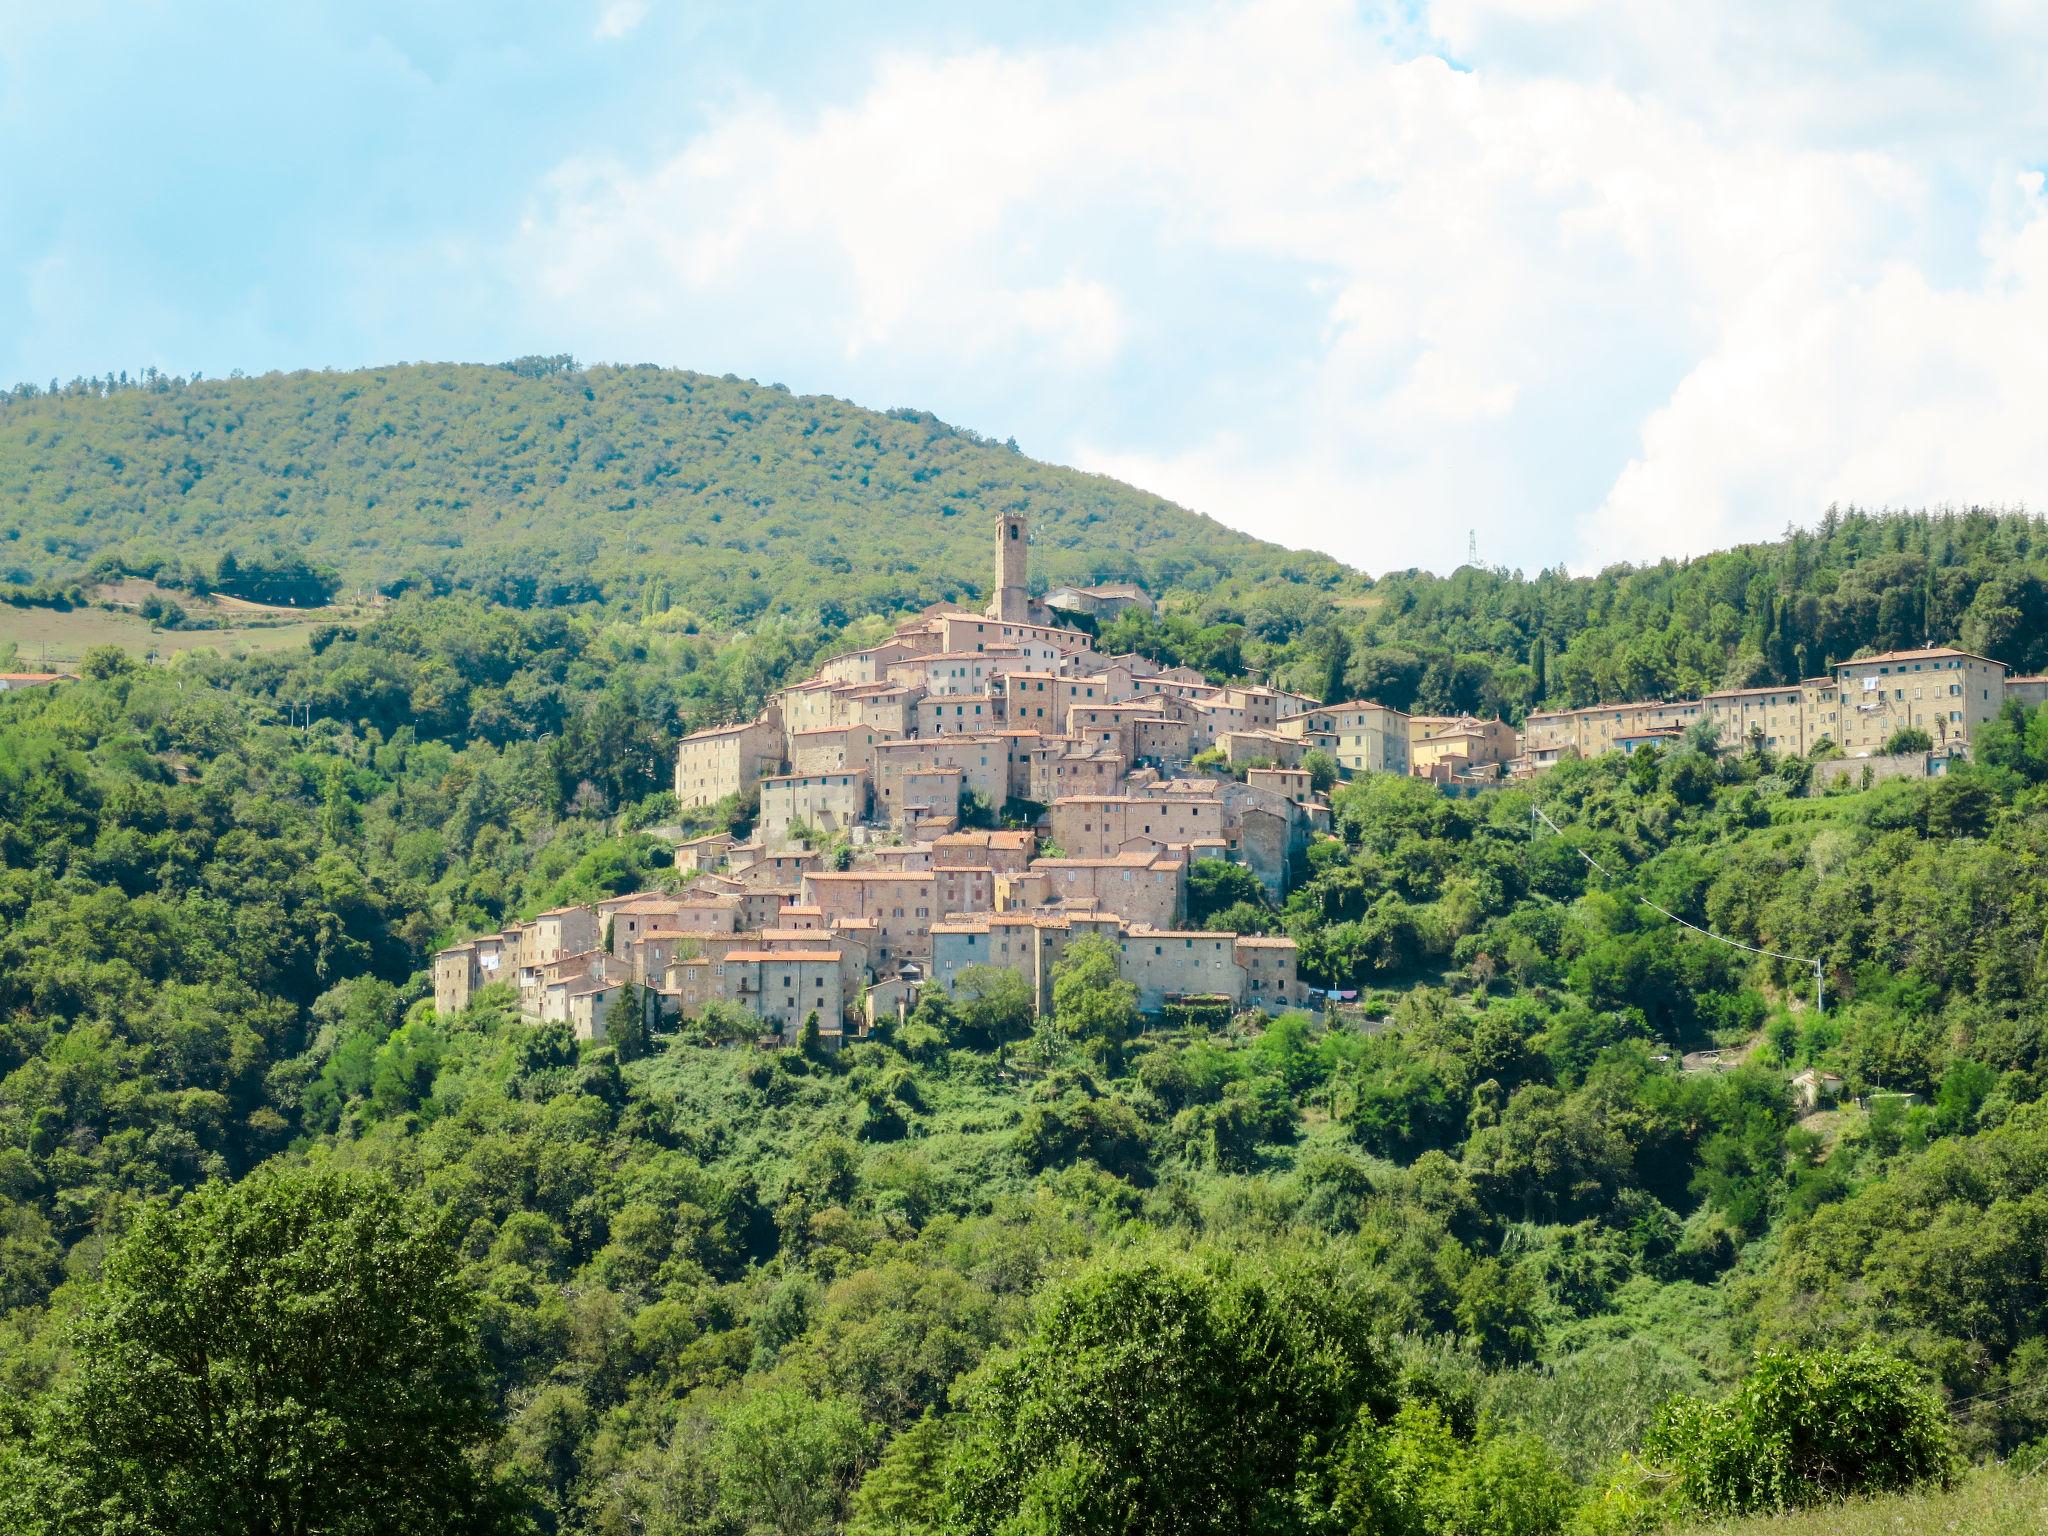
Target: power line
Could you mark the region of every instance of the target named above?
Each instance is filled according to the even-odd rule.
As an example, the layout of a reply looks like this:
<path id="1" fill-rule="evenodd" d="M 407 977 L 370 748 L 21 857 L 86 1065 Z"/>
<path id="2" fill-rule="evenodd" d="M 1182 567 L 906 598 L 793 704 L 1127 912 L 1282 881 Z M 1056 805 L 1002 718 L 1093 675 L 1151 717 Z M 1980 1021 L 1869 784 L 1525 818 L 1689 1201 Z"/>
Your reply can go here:
<path id="1" fill-rule="evenodd" d="M 1675 923 L 1718 943 L 1765 957 L 1782 959 L 1813 968 L 1816 1012 L 1824 1015 L 1824 963 L 1822 959 L 1774 951 L 1717 934 L 1666 909 L 1637 891 L 1634 899 Z M 1592 868 L 1611 880 L 1620 880 L 1620 876 L 1603 865 L 1582 847 L 1571 845 L 1572 849 Z M 1565 833 L 1540 807 L 1531 803 L 1532 821 L 1539 819 L 1561 838 Z"/>

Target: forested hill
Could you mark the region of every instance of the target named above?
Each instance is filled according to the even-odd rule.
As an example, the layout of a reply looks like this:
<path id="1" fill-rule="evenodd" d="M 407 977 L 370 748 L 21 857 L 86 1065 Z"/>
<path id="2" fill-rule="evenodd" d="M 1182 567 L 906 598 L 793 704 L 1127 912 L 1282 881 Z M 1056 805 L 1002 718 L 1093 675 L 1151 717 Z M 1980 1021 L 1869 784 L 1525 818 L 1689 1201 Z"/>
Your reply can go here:
<path id="1" fill-rule="evenodd" d="M 977 593 L 987 581 L 989 515 L 1020 508 L 1035 519 L 1036 574 L 1052 582 L 1136 578 L 1157 589 L 1282 576 L 1324 587 L 1345 577 L 1336 561 L 1281 550 L 1108 478 L 1057 468 L 917 411 L 878 412 L 776 386 L 653 367 L 576 367 L 566 359 L 529 359 L 501 366 L 411 365 L 188 382 L 156 376 L 111 388 L 99 380 L 0 394 L 0 580 L 67 578 L 110 558 L 140 576 L 188 565 L 208 570 L 224 550 L 251 560 L 282 550 L 333 570 L 347 587 L 459 589 L 522 606 L 598 599 L 697 610 L 710 625 L 816 608 L 822 595 L 848 613 L 887 611 Z"/>
<path id="2" fill-rule="evenodd" d="M 1346 610 L 1347 622 L 1296 648 L 1304 657 L 1295 674 L 1303 682 L 1344 669 L 1346 690 L 1405 708 L 1484 710 L 1518 718 L 1528 708 L 1698 694 L 1718 687 L 1781 686 L 1861 654 L 1933 643 L 1959 644 L 2029 673 L 2048 668 L 2048 532 L 2035 514 L 1977 509 L 1883 513 L 1829 508 L 1777 540 L 1646 566 L 1618 565 L 1589 576 L 1464 567 L 1446 577 L 1409 571 L 1381 576 L 1368 600 Z"/>
<path id="3" fill-rule="evenodd" d="M 1127 620 L 1103 640 L 1227 676 L 1248 670 L 1320 693 L 1372 697 L 1402 709 L 1499 713 L 1790 682 L 1858 654 L 1931 642 L 1961 644 L 2027 672 L 2048 668 L 2048 537 L 2036 515 L 1975 509 L 1897 514 L 1829 509 L 1775 541 L 1589 575 L 1478 568 L 1365 576 L 1319 554 L 1281 550 L 1117 481 L 1058 468 L 914 410 L 880 413 L 770 385 L 650 367 L 579 367 L 562 357 L 491 366 L 420 365 L 197 382 L 159 377 L 0 392 L 0 583 L 71 582 L 121 572 L 302 606 L 334 587 L 454 593 L 525 608 L 596 602 L 666 630 L 720 632 L 783 615 L 807 632 L 986 590 L 990 514 L 1020 507 L 1035 519 L 1034 579 L 1042 583 L 1137 578 L 1168 602 L 1163 618 Z"/>

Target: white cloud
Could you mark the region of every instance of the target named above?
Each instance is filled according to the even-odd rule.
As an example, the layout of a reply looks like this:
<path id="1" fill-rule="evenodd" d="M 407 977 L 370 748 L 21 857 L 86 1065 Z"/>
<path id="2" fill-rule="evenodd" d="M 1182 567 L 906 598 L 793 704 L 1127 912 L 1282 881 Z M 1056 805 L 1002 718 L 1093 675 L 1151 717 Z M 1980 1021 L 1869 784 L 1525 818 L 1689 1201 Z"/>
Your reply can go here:
<path id="1" fill-rule="evenodd" d="M 2029 361 L 1973 355 L 2003 333 L 2007 352 L 2044 317 L 2034 194 L 1993 213 L 1981 195 L 1997 145 L 1955 111 L 1934 131 L 1876 111 L 1841 79 L 1760 75 L 1745 98 L 1739 61 L 1768 27 L 1808 62 L 1859 45 L 1843 15 L 1586 0 L 1438 0 L 1423 35 L 1331 0 L 1254 0 L 1185 14 L 1087 47 L 885 57 L 857 96 L 816 106 L 746 100 L 657 162 L 572 161 L 543 186 L 510 261 L 536 308 L 575 327 L 587 349 L 739 368 L 804 367 L 872 404 L 917 403 L 1023 439 L 1036 451 L 1126 476 L 1260 534 L 1326 548 L 1369 568 L 1457 562 L 1470 525 L 1490 557 L 1531 565 L 1694 551 L 1812 517 L 1834 495 L 1875 501 L 2024 495 L 2044 471 L 2016 417 L 2045 396 Z M 1979 250 L 1952 235 L 1957 166 L 1977 176 L 1960 206 L 1998 233 Z M 1600 71 L 1570 68 L 1568 45 L 1602 49 Z M 1433 56 L 1430 36 L 1446 40 L 1464 68 Z"/>
<path id="2" fill-rule="evenodd" d="M 649 0 L 603 0 L 593 34 L 600 40 L 616 40 L 624 38 L 638 28 L 649 12 Z"/>
<path id="3" fill-rule="evenodd" d="M 2010 227 L 1985 239 L 1985 279 L 1970 288 L 1938 289 L 1908 264 L 1892 264 L 1873 282 L 1830 294 L 1764 292 L 1730 318 L 1724 336 L 1644 425 L 1642 451 L 1625 467 L 1586 530 L 1588 544 L 1640 559 L 1683 547 L 1714 547 L 1810 517 L 1829 502 L 1906 506 L 1955 500 L 2007 505 L 2040 500 L 2048 481 L 2048 436 L 2038 427 L 2043 402 L 2048 402 L 2048 354 L 2030 341 L 2048 334 L 2048 217 L 2038 173 L 2021 181 Z"/>

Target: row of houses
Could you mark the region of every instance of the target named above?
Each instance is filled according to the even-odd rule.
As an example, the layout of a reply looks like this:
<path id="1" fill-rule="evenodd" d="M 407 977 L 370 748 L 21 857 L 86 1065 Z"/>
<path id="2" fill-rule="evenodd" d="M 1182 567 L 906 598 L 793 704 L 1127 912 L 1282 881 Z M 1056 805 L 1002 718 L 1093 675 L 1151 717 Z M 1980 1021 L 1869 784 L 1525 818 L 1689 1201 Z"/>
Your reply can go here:
<path id="1" fill-rule="evenodd" d="M 1850 758 L 1877 756 L 1897 731 L 1922 730 L 1937 748 L 1966 747 L 1976 729 L 1998 716 L 2008 699 L 2031 707 L 2048 700 L 2048 676 L 2014 677 L 2003 663 L 1949 646 L 1890 652 L 1837 664 L 1829 674 L 1792 685 L 1719 691 L 1691 700 L 1637 702 L 1531 714 L 1523 724 L 1521 762 L 1537 771 L 1565 757 L 1634 750 L 1677 737 L 1702 720 L 1711 722 L 1724 746 L 1743 747 L 1753 743 L 1781 753 L 1807 755 L 1829 741 Z"/>
<path id="2" fill-rule="evenodd" d="M 1188 871 L 1204 859 L 1237 863 L 1279 898 L 1298 875 L 1311 841 L 1330 830 L 1330 804 L 1315 788 L 1310 754 L 1323 754 L 1341 775 L 1416 774 L 1452 794 L 1476 793 L 1569 756 L 1638 748 L 1712 719 L 1724 740 L 1806 753 L 1825 735 L 1852 754 L 1876 752 L 1904 724 L 1957 744 L 2011 699 L 2048 691 L 1985 658 L 1943 647 L 1862 659 L 1794 688 L 1722 691 L 1702 699 L 1537 713 L 1520 733 L 1499 720 L 1406 714 L 1365 699 L 1333 704 L 1268 684 L 1220 684 L 1139 655 L 1102 653 L 1062 612 L 1112 616 L 1143 596 L 1114 587 L 1053 594 L 1062 607 L 1029 594 L 1024 520 L 998 517 L 995 596 L 982 612 L 942 604 L 773 695 L 755 719 L 690 734 L 678 744 L 674 792 L 684 813 L 757 794 L 752 832 L 681 839 L 674 856 L 684 887 L 550 913 L 444 951 L 436 960 L 436 1006 L 451 1012 L 494 979 L 513 983 L 523 1012 L 601 1038 L 609 1010 L 631 985 L 651 1016 L 690 1017 L 717 1002 L 754 1020 L 763 1035 L 791 1040 L 813 1013 L 830 1039 L 982 964 L 1016 970 L 1046 1010 L 1053 967 L 1079 936 L 1101 934 L 1149 1011 L 1190 1000 L 1274 1011 L 1306 1002 L 1289 939 L 1192 930 L 1187 923 Z M 1029 825 L 991 831 L 992 813 L 1008 808 Z"/>
<path id="3" fill-rule="evenodd" d="M 565 1020 L 584 1038 L 602 1038 L 610 1009 L 630 986 L 651 1016 L 688 1018 L 717 1002 L 754 1020 L 763 1036 L 792 1039 L 812 1014 L 831 1040 L 978 964 L 1015 969 L 1049 1009 L 1051 968 L 1077 936 L 1102 934 L 1149 1010 L 1183 999 L 1275 1011 L 1305 1002 L 1288 939 L 1187 931 L 1187 874 L 1203 858 L 1237 862 L 1279 896 L 1330 813 L 1300 762 L 1319 748 L 1353 771 L 1407 771 L 1407 717 L 1373 704 L 1327 706 L 1305 695 L 1258 685 L 1223 686 L 1136 654 L 1103 654 L 1062 613 L 1107 618 L 1150 599 L 1120 584 L 1030 596 L 1024 520 L 996 519 L 996 593 L 983 612 L 942 605 L 899 627 L 886 641 L 829 659 L 813 676 L 776 692 L 755 719 L 688 735 L 677 747 L 675 795 L 685 813 L 752 793 L 759 805 L 749 837 L 718 833 L 680 840 L 674 857 L 685 887 L 548 915 L 448 949 L 436 961 L 436 1008 L 453 1012 L 489 980 L 511 981 L 528 1017 Z M 989 830 L 989 811 L 1032 804 L 1035 826 Z M 1192 760 L 1214 750 L 1243 768 L 1242 776 L 1193 774 Z"/>
<path id="4" fill-rule="evenodd" d="M 1166 852 L 1128 852 L 1105 858 L 1039 858 L 1031 831 L 950 833 L 931 844 L 893 848 L 880 869 L 822 869 L 807 851 L 792 863 L 742 847 L 720 862 L 699 847 L 707 867 L 683 891 L 642 893 L 553 911 L 441 951 L 433 966 L 436 1011 L 460 1012 L 484 985 L 509 983 L 525 1017 L 568 1023 L 579 1038 L 603 1040 L 618 1000 L 632 987 L 650 1023 L 696 1017 L 714 1000 L 748 1016 L 759 1035 L 792 1041 L 813 1014 L 826 1041 L 838 1040 L 909 1001 L 929 978 L 951 987 L 970 965 L 1012 969 L 1025 978 L 1042 1010 L 1049 1010 L 1051 970 L 1074 937 L 1095 932 L 1117 946 L 1120 966 L 1150 1011 L 1190 997 L 1269 1012 L 1303 1005 L 1292 940 L 1182 930 L 1187 859 Z"/>

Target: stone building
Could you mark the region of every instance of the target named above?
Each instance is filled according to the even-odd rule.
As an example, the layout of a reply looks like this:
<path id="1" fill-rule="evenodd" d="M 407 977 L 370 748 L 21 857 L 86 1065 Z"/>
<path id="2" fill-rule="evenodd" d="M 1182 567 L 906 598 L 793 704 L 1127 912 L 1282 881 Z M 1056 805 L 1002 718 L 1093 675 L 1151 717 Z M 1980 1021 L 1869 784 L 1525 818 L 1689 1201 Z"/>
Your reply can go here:
<path id="1" fill-rule="evenodd" d="M 706 808 L 751 788 L 764 773 L 773 772 L 782 762 L 783 734 L 779 710 L 772 706 L 758 720 L 692 733 L 679 743 L 674 787 L 679 805 L 685 808 Z"/>
<path id="2" fill-rule="evenodd" d="M 1109 859 L 1140 840 L 1158 847 L 1185 850 L 1199 845 L 1220 850 L 1224 845 L 1224 801 L 1214 796 L 1164 798 L 1155 796 L 1071 796 L 1054 801 L 1051 807 L 1051 836 L 1070 858 Z"/>
<path id="3" fill-rule="evenodd" d="M 1957 649 L 1942 647 L 1889 653 L 1839 664 L 1834 670 L 1841 703 L 1841 734 L 1836 741 L 1850 757 L 1881 753 L 1888 739 L 1900 729 L 1924 730 L 1936 747 L 1967 743 L 1975 729 L 1998 715 L 2004 703 L 2007 668 L 1994 660 Z"/>
<path id="4" fill-rule="evenodd" d="M 870 793 L 868 774 L 863 770 L 780 775 L 760 779 L 760 811 L 758 828 L 763 841 L 772 849 L 789 841 L 791 827 L 802 823 L 821 832 L 844 831 L 868 819 Z"/>

